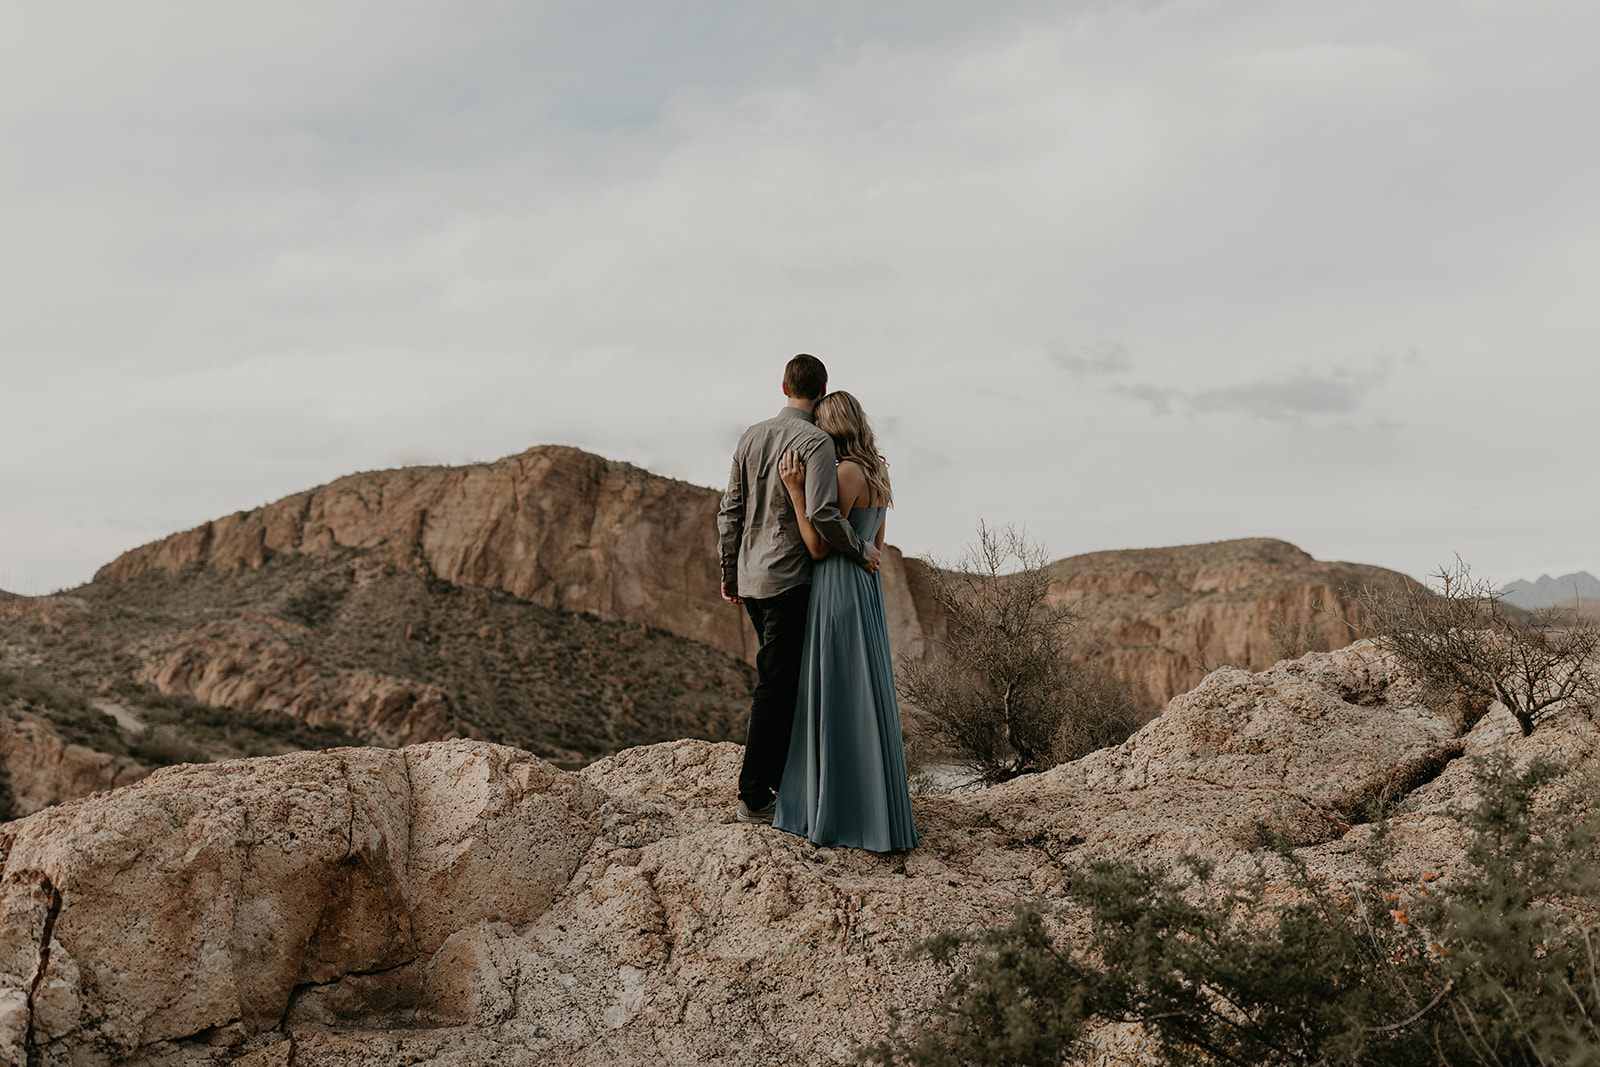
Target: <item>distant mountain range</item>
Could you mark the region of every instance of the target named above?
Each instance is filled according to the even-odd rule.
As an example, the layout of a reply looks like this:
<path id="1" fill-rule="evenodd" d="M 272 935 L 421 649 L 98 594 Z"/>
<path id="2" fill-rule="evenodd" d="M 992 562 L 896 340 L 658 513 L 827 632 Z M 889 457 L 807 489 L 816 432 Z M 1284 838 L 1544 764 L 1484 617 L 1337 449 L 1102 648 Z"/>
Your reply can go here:
<path id="1" fill-rule="evenodd" d="M 1576 596 L 1588 599 L 1600 600 L 1600 580 L 1586 571 L 1554 578 L 1544 574 L 1535 582 L 1520 580 L 1507 583 L 1501 590 L 1502 600 L 1519 608 L 1530 610 L 1572 600 Z"/>

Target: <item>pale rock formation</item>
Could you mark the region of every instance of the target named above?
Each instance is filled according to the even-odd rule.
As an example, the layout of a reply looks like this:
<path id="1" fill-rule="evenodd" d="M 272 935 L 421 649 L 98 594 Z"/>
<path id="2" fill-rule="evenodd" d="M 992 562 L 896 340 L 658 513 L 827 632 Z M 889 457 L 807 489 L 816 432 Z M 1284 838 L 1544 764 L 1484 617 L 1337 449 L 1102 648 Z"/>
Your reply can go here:
<path id="1" fill-rule="evenodd" d="M 1051 601 L 1072 606 L 1083 615 L 1077 635 L 1080 645 L 1097 650 L 1103 664 L 1129 680 L 1149 704 L 1157 706 L 1186 691 L 1219 664 L 1263 671 L 1280 657 L 1271 631 L 1275 622 L 1300 628 L 1305 650 L 1342 648 L 1358 637 L 1349 624 L 1362 621 L 1351 593 L 1364 586 L 1383 588 L 1411 581 L 1399 573 L 1369 565 L 1318 561 L 1291 544 L 1274 539 L 1254 538 L 1197 545 L 1088 553 L 1052 563 Z"/>
<path id="2" fill-rule="evenodd" d="M 1269 832 L 1289 835 L 1313 869 L 1336 879 L 1360 877 L 1351 854 L 1369 827 L 1354 822 L 1364 801 L 1401 802 L 1392 823 L 1398 866 L 1440 872 L 1460 861 L 1463 839 L 1451 810 L 1473 787 L 1462 752 L 1557 753 L 1580 774 L 1593 771 L 1600 735 L 1585 715 L 1568 708 L 1527 738 L 1497 709 L 1461 737 L 1453 714 L 1433 712 L 1369 643 L 1255 673 L 1220 671 L 1120 747 L 980 793 L 913 800 L 923 844 L 902 856 L 813 848 L 797 837 L 731 820 L 739 747 L 691 740 L 630 749 L 570 775 L 511 750 L 464 740 L 388 752 L 352 749 L 164 771 L 133 787 L 49 810 L 0 829 L 0 1062 L 22 1063 L 30 1042 L 40 1064 L 95 1063 L 126 1053 L 138 1064 L 357 1065 L 403 1062 L 541 1064 L 814 1064 L 846 1062 L 860 1044 L 883 1034 L 892 1006 L 915 1011 L 940 991 L 949 973 L 908 948 L 935 931 L 1003 922 L 1019 898 L 1059 905 L 1070 870 L 1093 856 L 1167 862 L 1187 852 L 1242 870 Z M 1062 936 L 1082 936 L 1081 916 L 1061 915 Z"/>
<path id="3" fill-rule="evenodd" d="M 253 612 L 241 612 L 238 618 L 211 620 L 177 633 L 146 651 L 146 665 L 135 678 L 165 693 L 184 693 L 212 706 L 285 713 L 314 726 L 333 725 L 379 744 L 398 746 L 451 737 L 448 699 L 438 685 L 390 677 L 370 670 L 338 666 L 322 638 L 309 628 Z"/>
<path id="4" fill-rule="evenodd" d="M 9 776 L 14 801 L 13 816 L 26 816 L 54 804 L 133 783 L 147 774 L 149 769 L 135 760 L 64 741 L 54 727 L 46 720 L 25 710 L 0 712 L 0 760 Z"/>
<path id="5" fill-rule="evenodd" d="M 175 574 L 187 566 L 202 565 L 230 573 L 259 566 L 276 553 L 316 554 L 347 547 L 374 551 L 393 566 L 426 571 L 455 584 L 502 590 L 547 607 L 590 612 L 604 619 L 644 623 L 752 660 L 756 639 L 742 611 L 720 600 L 716 521 L 721 493 L 567 447 L 543 446 L 495 462 L 457 467 L 414 467 L 352 475 L 249 512 L 241 512 L 125 553 L 97 573 L 96 582 L 126 581 L 147 573 Z M 881 569 L 894 648 L 921 654 L 931 606 L 920 583 L 920 566 L 889 546 Z"/>
<path id="6" fill-rule="evenodd" d="M 0 829 L 4 866 L 0 894 L 0 1062 L 23 1063 L 30 1044 L 52 1062 L 79 1062 L 87 1049 L 118 1056 L 153 1043 L 233 1028 L 239 1037 L 278 1025 L 297 987 L 325 985 L 350 975 L 391 972 L 440 950 L 453 934 L 484 922 L 526 922 L 543 912 L 565 884 L 595 835 L 597 793 L 591 786 L 517 750 L 463 742 L 443 742 L 404 750 L 348 749 L 239 762 L 169 768 L 119 792 L 55 807 Z"/>

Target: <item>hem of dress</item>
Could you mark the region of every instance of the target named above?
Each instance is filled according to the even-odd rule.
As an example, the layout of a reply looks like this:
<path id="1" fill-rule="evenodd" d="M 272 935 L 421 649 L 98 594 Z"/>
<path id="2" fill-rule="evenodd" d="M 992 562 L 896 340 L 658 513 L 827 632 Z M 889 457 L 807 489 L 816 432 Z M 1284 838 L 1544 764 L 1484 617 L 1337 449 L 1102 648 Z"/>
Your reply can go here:
<path id="1" fill-rule="evenodd" d="M 874 848 L 867 845 L 836 841 L 828 842 L 820 841 L 810 837 L 808 832 L 796 830 L 781 826 L 774 822 L 773 828 L 797 837 L 801 837 L 814 846 L 820 848 L 851 848 L 880 855 L 886 855 L 910 851 L 920 845 L 920 834 L 911 844 L 898 846 L 893 845 L 883 849 Z"/>

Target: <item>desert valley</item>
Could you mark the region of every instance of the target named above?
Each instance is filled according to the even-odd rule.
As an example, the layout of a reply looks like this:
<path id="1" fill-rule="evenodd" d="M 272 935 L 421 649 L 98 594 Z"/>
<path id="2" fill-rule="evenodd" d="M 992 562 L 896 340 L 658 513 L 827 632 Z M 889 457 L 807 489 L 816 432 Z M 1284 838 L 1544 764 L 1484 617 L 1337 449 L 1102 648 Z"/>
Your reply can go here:
<path id="1" fill-rule="evenodd" d="M 1167 863 L 1186 853 L 1244 872 L 1276 838 L 1326 880 L 1359 880 L 1354 851 L 1386 814 L 1399 867 L 1438 874 L 1463 862 L 1459 805 L 1473 796 L 1473 756 L 1558 757 L 1570 783 L 1593 771 L 1600 734 L 1579 704 L 1553 706 L 1527 736 L 1504 706 L 1470 709 L 1440 698 L 1342 620 L 1360 621 L 1357 588 L 1405 588 L 1411 579 L 1375 566 L 1324 562 L 1276 539 L 1090 553 L 1052 563 L 1050 597 L 1079 611 L 1078 650 L 1127 680 L 1153 718 L 1122 745 L 979 792 L 914 798 L 923 844 L 903 856 L 826 849 L 730 818 L 754 653 L 749 624 L 717 595 L 716 492 L 569 448 L 541 447 L 492 463 L 363 472 L 123 553 L 79 589 L 36 598 L 0 594 L 0 744 L 12 820 L 0 827 L 0 1063 L 289 1066 L 411 1063 L 750 1064 L 846 1062 L 901 1010 L 914 1016 L 938 998 L 950 968 L 909 949 L 934 933 L 1004 923 L 1019 900 L 1061 908 L 1074 869 L 1097 856 Z M 923 562 L 890 549 L 882 572 L 892 645 L 900 657 L 936 657 L 946 630 Z M 1094 1036 L 1104 1062 L 1138 1062 L 1144 1034 L 1108 1027 Z M 1083 936 L 1069 909 L 1058 918 L 1062 939 Z"/>

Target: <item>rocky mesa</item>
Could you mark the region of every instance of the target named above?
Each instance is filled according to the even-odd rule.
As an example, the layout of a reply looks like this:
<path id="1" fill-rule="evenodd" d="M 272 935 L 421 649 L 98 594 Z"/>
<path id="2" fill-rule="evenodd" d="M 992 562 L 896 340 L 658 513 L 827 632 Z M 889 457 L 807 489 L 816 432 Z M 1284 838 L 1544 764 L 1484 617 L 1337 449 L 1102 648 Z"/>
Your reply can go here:
<path id="1" fill-rule="evenodd" d="M 453 467 L 413 467 L 352 475 L 251 511 L 241 512 L 126 553 L 96 573 L 96 583 L 118 582 L 153 573 L 173 575 L 194 564 L 233 575 L 260 567 L 275 557 L 325 555 L 344 549 L 375 551 L 391 565 L 461 586 L 499 590 L 541 606 L 589 613 L 606 620 L 641 622 L 741 657 L 753 658 L 755 637 L 741 615 L 720 600 L 715 530 L 720 493 L 570 448 L 544 445 L 495 462 Z M 892 628 L 902 649 L 923 631 L 907 570 L 898 550 L 891 550 L 883 570 L 887 594 L 896 603 Z"/>
<path id="2" fill-rule="evenodd" d="M 1470 793 L 1472 754 L 1557 755 L 1575 776 L 1593 772 L 1600 736 L 1582 708 L 1559 710 L 1528 739 L 1498 706 L 1467 730 L 1451 710 L 1438 710 L 1369 643 L 1278 663 L 1265 672 L 1219 669 L 1123 745 L 980 793 L 914 800 L 923 845 L 901 856 L 814 849 L 796 837 L 730 820 L 738 746 L 688 740 L 632 749 L 569 774 L 518 751 L 463 739 L 393 750 L 341 749 L 161 771 L 131 787 L 50 808 L 0 828 L 0 1062 L 15 1064 L 474 1064 L 813 1064 L 846 1062 L 859 1044 L 882 1034 L 892 1008 L 915 1013 L 940 991 L 950 972 L 907 948 L 934 931 L 1000 922 L 1019 898 L 1059 904 L 1073 867 L 1096 855 L 1166 861 L 1184 852 L 1245 866 L 1269 827 L 1328 879 L 1350 879 L 1369 799 L 1391 810 L 1397 865 L 1448 873 L 1464 845 L 1450 805 Z M 1081 936 L 1072 913 L 1061 914 L 1060 936 Z"/>
<path id="3" fill-rule="evenodd" d="M 415 467 L 353 475 L 249 512 L 241 512 L 126 553 L 97 573 L 95 588 L 109 588 L 143 578 L 196 573 L 242 577 L 278 561 L 359 555 L 366 567 L 419 575 L 457 587 L 498 591 L 536 605 L 657 628 L 750 662 L 754 652 L 754 632 L 717 595 L 716 492 L 569 448 L 543 446 L 491 463 L 449 468 Z M 1083 611 L 1085 644 L 1104 652 L 1155 707 L 1184 690 L 1218 662 L 1260 669 L 1277 658 L 1270 630 L 1275 621 L 1304 627 L 1323 648 L 1347 645 L 1356 635 L 1316 606 L 1348 614 L 1353 587 L 1407 581 L 1393 571 L 1359 564 L 1323 563 L 1281 540 L 1248 539 L 1173 548 L 1102 552 L 1070 557 L 1054 564 L 1054 596 L 1074 602 Z M 888 547 L 883 573 L 892 644 L 896 654 L 927 655 L 943 633 L 943 617 L 927 591 L 926 564 Z"/>
<path id="4" fill-rule="evenodd" d="M 1251 538 L 1197 545 L 1088 553 L 1052 563 L 1051 600 L 1070 604 L 1081 613 L 1080 638 L 1103 657 L 1108 667 L 1129 680 L 1152 706 L 1161 706 L 1220 664 L 1261 671 L 1286 655 L 1345 647 L 1359 636 L 1349 624 L 1360 624 L 1361 613 L 1351 594 L 1364 587 L 1384 588 L 1412 582 L 1408 577 L 1378 566 L 1317 560 L 1292 544 L 1271 538 Z"/>
<path id="5" fill-rule="evenodd" d="M 138 776 L 151 766 L 355 743 L 401 746 L 458 736 L 508 744 L 573 768 L 628 747 L 681 738 L 738 740 L 753 680 L 749 623 L 717 595 L 715 492 L 568 448 L 541 447 L 494 463 L 361 473 L 130 551 L 102 569 L 93 583 L 65 595 L 0 600 L 0 668 L 35 674 L 75 695 L 62 708 L 13 698 L 0 683 L 0 753 L 22 787 L 19 812 Z M 1407 580 L 1382 568 L 1320 562 L 1281 540 L 1251 539 L 1204 545 L 1087 554 L 1054 563 L 1052 596 L 1081 612 L 1080 654 L 1101 656 L 1154 710 L 1220 663 L 1261 670 L 1287 651 L 1273 628 L 1292 627 L 1305 648 L 1338 648 L 1355 636 L 1320 604 L 1348 617 L 1350 587 Z M 884 572 L 892 644 L 901 655 L 935 655 L 945 622 L 929 594 L 929 565 L 888 551 Z M 95 712 L 89 706 L 123 716 L 123 731 Z"/>

